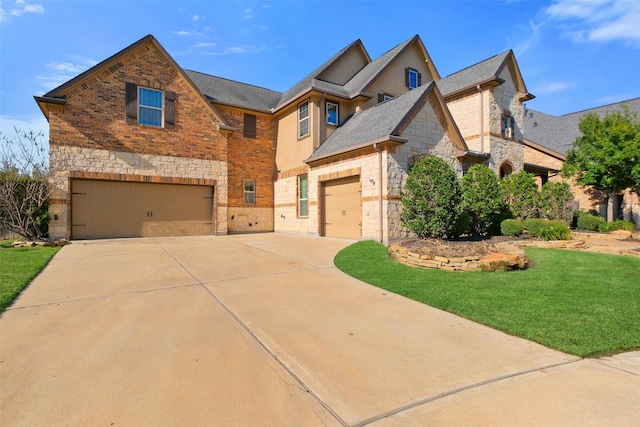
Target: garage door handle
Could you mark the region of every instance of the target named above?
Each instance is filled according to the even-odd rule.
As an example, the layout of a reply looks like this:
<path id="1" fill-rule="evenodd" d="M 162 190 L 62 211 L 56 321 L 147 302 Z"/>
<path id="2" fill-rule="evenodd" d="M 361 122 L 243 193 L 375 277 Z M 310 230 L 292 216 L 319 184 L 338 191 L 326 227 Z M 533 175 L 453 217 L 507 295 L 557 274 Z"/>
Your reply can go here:
<path id="1" fill-rule="evenodd" d="M 332 223 L 325 222 L 325 225 L 332 225 Z"/>
<path id="2" fill-rule="evenodd" d="M 153 212 L 151 211 L 147 211 L 147 217 L 151 217 L 153 216 Z"/>

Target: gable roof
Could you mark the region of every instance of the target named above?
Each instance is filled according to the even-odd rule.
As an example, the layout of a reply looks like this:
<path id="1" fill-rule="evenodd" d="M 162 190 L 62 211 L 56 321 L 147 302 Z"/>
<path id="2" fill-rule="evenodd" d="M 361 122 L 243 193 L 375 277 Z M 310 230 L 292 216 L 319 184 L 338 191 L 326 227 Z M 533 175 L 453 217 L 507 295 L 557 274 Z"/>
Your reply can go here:
<path id="1" fill-rule="evenodd" d="M 231 129 L 222 116 L 202 93 L 199 89 L 180 66 L 175 61 L 161 45 L 153 35 L 149 34 L 136 42 L 99 63 L 77 76 L 40 97 L 34 97 L 43 112 L 48 120 L 48 110 L 45 105 L 50 104 L 65 105 L 65 94 L 79 84 L 103 70 L 113 66 L 121 59 L 130 53 L 137 50 L 150 42 L 164 57 L 167 62 L 183 77 L 193 90 L 211 110 L 216 117 L 222 128 Z"/>
<path id="2" fill-rule="evenodd" d="M 521 94 L 521 98 L 526 100 L 535 98 L 527 90 L 516 62 L 514 53 L 511 49 L 501 53 L 452 74 L 438 81 L 438 86 L 440 90 L 445 97 L 451 96 L 464 91 L 475 88 L 479 85 L 483 85 L 491 83 L 500 84 L 505 81 L 499 77 L 505 66 L 509 66 L 516 75 L 514 77 L 516 86 Z"/>
<path id="3" fill-rule="evenodd" d="M 640 97 L 628 100 L 599 107 L 585 110 L 560 116 L 554 116 L 530 109 L 525 110 L 524 123 L 524 132 L 525 142 L 527 141 L 535 143 L 562 155 L 566 155 L 568 149 L 572 147 L 576 139 L 582 135 L 578 127 L 581 119 L 585 114 L 594 113 L 603 118 L 608 113 L 616 111 L 622 111 L 622 104 L 628 105 L 630 111 L 640 114 Z"/>
<path id="4" fill-rule="evenodd" d="M 186 75 L 191 79 L 202 93 L 211 101 L 225 105 L 241 107 L 251 110 L 255 110 L 268 113 L 276 106 L 282 97 L 282 93 L 268 89 L 239 82 L 194 71 L 189 70 L 185 70 Z"/>
<path id="5" fill-rule="evenodd" d="M 412 115 L 416 107 L 422 105 L 424 98 L 437 89 L 433 81 L 390 100 L 354 114 L 345 124 L 335 130 L 305 162 L 307 163 L 366 147 L 378 142 L 392 141 L 398 143 L 408 142 L 401 135 L 407 121 Z M 438 96 L 442 104 L 445 102 Z M 464 144 L 461 135 L 460 140 Z"/>

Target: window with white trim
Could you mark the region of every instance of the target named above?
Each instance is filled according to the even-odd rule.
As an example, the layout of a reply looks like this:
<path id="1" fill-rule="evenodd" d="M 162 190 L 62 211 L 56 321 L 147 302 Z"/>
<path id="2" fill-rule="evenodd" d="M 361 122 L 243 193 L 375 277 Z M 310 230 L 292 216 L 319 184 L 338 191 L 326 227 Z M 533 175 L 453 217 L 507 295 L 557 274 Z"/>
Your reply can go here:
<path id="1" fill-rule="evenodd" d="M 243 179 L 244 202 L 246 204 L 256 204 L 255 185 L 255 180 L 251 179 Z"/>
<path id="2" fill-rule="evenodd" d="M 308 217 L 308 174 L 298 175 L 298 217 Z"/>
<path id="3" fill-rule="evenodd" d="M 177 97 L 176 93 L 166 90 L 165 91 L 138 86 L 135 82 L 126 82 L 126 100 L 125 104 L 126 116 L 126 122 L 132 124 L 140 124 L 149 126 L 162 127 L 169 129 L 173 129 L 175 125 L 176 115 L 176 103 Z"/>
<path id="4" fill-rule="evenodd" d="M 142 87 L 138 87 L 139 95 L 139 123 L 141 124 L 153 126 L 162 126 L 163 98 L 161 91 Z"/>
<path id="5" fill-rule="evenodd" d="M 327 101 L 326 104 L 326 120 L 327 124 L 333 125 L 337 126 L 339 122 L 339 104 Z"/>
<path id="6" fill-rule="evenodd" d="M 406 68 L 405 71 L 405 85 L 410 89 L 414 89 L 420 86 L 421 86 L 421 72 L 420 74 L 417 70 L 410 68 Z"/>
<path id="7" fill-rule="evenodd" d="M 298 105 L 298 138 L 302 138 L 308 136 L 310 131 L 309 130 L 309 102 L 308 100 Z"/>

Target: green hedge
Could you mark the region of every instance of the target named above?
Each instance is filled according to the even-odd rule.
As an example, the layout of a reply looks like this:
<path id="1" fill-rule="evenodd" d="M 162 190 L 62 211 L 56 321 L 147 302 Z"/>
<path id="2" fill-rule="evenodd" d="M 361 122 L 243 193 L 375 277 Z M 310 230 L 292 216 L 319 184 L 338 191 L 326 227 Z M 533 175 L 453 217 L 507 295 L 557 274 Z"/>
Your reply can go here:
<path id="1" fill-rule="evenodd" d="M 571 238 L 571 232 L 568 226 L 564 221 L 558 220 L 528 219 L 523 222 L 525 228 L 532 237 L 539 237 L 545 240 L 567 240 Z"/>
<path id="2" fill-rule="evenodd" d="M 507 219 L 501 222 L 500 228 L 502 235 L 509 236 L 518 236 L 522 234 L 524 230 L 524 225 L 522 221 L 514 219 Z"/>
<path id="3" fill-rule="evenodd" d="M 609 223 L 603 222 L 598 224 L 598 232 L 609 232 L 619 230 L 624 230 L 632 232 L 636 231 L 635 230 L 635 225 L 633 222 L 622 220 L 616 220 Z"/>
<path id="4" fill-rule="evenodd" d="M 580 214 L 577 219 L 577 228 L 583 230 L 598 231 L 600 224 L 606 223 L 605 219 L 599 216 L 591 214 Z"/>

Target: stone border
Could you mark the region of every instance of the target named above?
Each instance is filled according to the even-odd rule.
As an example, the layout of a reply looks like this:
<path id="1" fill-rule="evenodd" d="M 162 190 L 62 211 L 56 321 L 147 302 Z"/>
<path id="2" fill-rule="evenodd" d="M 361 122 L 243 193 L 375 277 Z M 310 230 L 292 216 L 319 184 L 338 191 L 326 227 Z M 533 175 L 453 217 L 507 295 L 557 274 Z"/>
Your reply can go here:
<path id="1" fill-rule="evenodd" d="M 456 257 L 446 257 L 440 256 L 422 255 L 411 251 L 405 247 L 397 243 L 393 243 L 388 246 L 388 251 L 392 259 L 403 264 L 416 267 L 440 269 L 450 271 L 481 271 L 479 264 L 480 256 Z"/>

